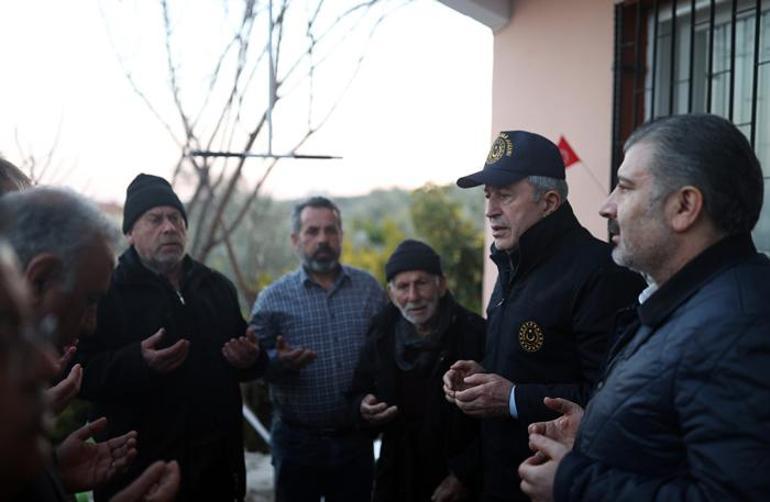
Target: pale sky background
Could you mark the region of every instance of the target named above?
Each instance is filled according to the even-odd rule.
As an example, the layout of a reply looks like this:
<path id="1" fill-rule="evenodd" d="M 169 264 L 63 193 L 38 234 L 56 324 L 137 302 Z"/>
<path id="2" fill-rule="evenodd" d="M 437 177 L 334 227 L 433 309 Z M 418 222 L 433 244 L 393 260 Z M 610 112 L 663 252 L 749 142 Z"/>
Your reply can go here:
<path id="1" fill-rule="evenodd" d="M 373 38 L 360 73 L 332 118 L 303 152 L 344 156 L 342 161 L 283 161 L 268 180 L 267 193 L 282 199 L 314 194 L 351 195 L 394 186 L 413 189 L 427 182 L 446 183 L 482 167 L 491 137 L 492 33 L 487 27 L 432 0 L 417 0 L 388 16 Z M 126 0 L 3 0 L 0 4 L 0 65 L 3 74 L 0 98 L 0 152 L 11 161 L 20 164 L 23 155 L 44 156 L 59 136 L 54 158 L 54 171 L 43 181 L 67 185 L 102 202 L 122 202 L 128 182 L 141 171 L 169 177 L 179 151 L 166 132 L 128 85 L 99 9 L 112 15 L 131 3 Z M 133 4 L 131 25 L 147 26 L 140 45 L 162 49 L 152 35 L 157 33 L 158 10 L 155 0 Z M 135 34 L 122 32 L 118 24 L 110 31 L 113 42 Z M 181 48 L 182 55 L 192 58 L 201 47 Z M 194 0 L 218 6 L 218 0 Z M 142 50 L 136 50 L 133 57 L 141 57 Z"/>

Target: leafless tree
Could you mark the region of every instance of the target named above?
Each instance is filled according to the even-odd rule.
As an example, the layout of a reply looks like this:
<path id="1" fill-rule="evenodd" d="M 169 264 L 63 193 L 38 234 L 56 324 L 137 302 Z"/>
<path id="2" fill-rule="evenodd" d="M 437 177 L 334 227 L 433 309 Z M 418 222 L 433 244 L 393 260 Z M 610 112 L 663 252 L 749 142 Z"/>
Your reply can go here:
<path id="1" fill-rule="evenodd" d="M 173 181 L 193 188 L 187 207 L 192 232 L 190 250 L 193 257 L 205 262 L 222 249 L 237 285 L 249 303 L 257 294 L 256 256 L 250 264 L 239 258 L 233 236 L 251 212 L 267 178 L 280 162 L 278 157 L 232 157 L 191 155 L 195 152 L 273 153 L 271 145 L 281 143 L 280 154 L 290 156 L 302 153 L 301 147 L 327 122 L 358 72 L 371 37 L 386 16 L 410 0 L 223 0 L 202 3 L 209 7 L 221 8 L 221 18 L 191 28 L 216 49 L 207 54 L 194 54 L 182 42 L 192 3 L 181 0 L 157 0 L 157 13 L 165 70 L 154 81 L 128 60 L 113 35 L 126 18 L 120 11 L 127 8 L 127 1 L 102 0 L 102 12 L 117 55 L 132 88 L 163 126 L 180 151 L 173 173 Z M 209 61 L 204 79 L 195 79 L 186 70 L 193 59 Z M 151 89 L 158 86 L 158 79 L 162 79 L 166 95 L 154 95 Z M 146 32 L 148 26 L 140 26 L 137 33 Z"/>
<path id="2" fill-rule="evenodd" d="M 60 128 L 59 128 L 48 149 L 44 153 L 37 152 L 23 141 L 21 135 L 18 130 L 14 130 L 14 138 L 18 154 L 18 166 L 22 171 L 28 175 L 33 185 L 44 184 L 48 184 L 53 185 L 58 184 L 70 177 L 75 167 L 74 163 L 68 166 L 64 162 L 57 154 L 59 144 Z"/>

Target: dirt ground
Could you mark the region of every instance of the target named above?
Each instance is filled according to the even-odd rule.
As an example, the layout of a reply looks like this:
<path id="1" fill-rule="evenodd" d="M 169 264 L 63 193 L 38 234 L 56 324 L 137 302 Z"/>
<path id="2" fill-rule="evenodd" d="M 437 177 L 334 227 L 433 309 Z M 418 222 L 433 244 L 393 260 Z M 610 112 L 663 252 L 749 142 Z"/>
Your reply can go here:
<path id="1" fill-rule="evenodd" d="M 274 498 L 273 489 L 273 470 L 270 455 L 259 453 L 254 453 L 246 452 L 245 457 L 247 476 L 247 485 L 246 502 L 273 502 Z"/>

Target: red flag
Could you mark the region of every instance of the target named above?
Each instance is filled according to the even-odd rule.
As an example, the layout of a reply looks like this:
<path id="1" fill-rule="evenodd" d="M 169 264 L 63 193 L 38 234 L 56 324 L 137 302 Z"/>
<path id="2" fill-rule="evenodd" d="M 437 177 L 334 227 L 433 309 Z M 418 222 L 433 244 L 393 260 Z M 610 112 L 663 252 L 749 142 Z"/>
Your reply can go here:
<path id="1" fill-rule="evenodd" d="M 559 140 L 558 147 L 562 156 L 564 162 L 565 168 L 569 168 L 573 164 L 580 161 L 580 158 L 576 154 L 572 148 L 562 135 Z"/>

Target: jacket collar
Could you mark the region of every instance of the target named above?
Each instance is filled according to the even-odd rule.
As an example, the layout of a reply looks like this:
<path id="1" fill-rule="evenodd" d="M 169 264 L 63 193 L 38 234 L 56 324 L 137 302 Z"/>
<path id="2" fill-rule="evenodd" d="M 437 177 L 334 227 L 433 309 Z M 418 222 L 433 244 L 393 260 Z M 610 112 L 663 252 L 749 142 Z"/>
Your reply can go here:
<path id="1" fill-rule="evenodd" d="M 115 272 L 115 278 L 116 282 L 131 283 L 157 281 L 159 280 L 168 282 L 165 278 L 148 269 L 142 262 L 133 245 L 131 246 L 119 257 L 119 265 Z M 185 254 L 182 265 L 183 269 L 182 280 L 182 284 L 189 282 L 193 276 L 208 270 L 206 267 L 194 261 L 189 255 Z"/>
<path id="2" fill-rule="evenodd" d="M 388 332 L 396 322 L 403 318 L 399 309 L 394 305 L 392 301 L 388 300 L 384 307 L 374 317 L 371 322 L 373 327 L 384 327 L 387 329 L 379 329 L 378 337 L 381 338 L 387 336 Z M 450 320 L 450 324 L 453 324 L 459 312 L 458 304 L 451 292 L 447 289 L 446 293 L 439 303 L 439 310 L 445 309 L 444 312 L 449 312 Z"/>
<path id="3" fill-rule="evenodd" d="M 662 322 L 683 303 L 688 299 L 717 274 L 756 254 L 756 250 L 749 233 L 742 233 L 726 237 L 711 246 L 690 261 L 652 294 L 638 309 L 639 318 L 643 324 L 653 328 Z"/>
<path id="4" fill-rule="evenodd" d="M 557 240 L 570 231 L 580 227 L 569 202 L 565 201 L 557 210 L 528 229 L 520 236 L 518 248 L 510 253 L 499 250 L 492 244 L 490 257 L 495 263 L 500 271 L 508 270 L 514 267 L 518 275 L 523 274 L 558 251 Z"/>

